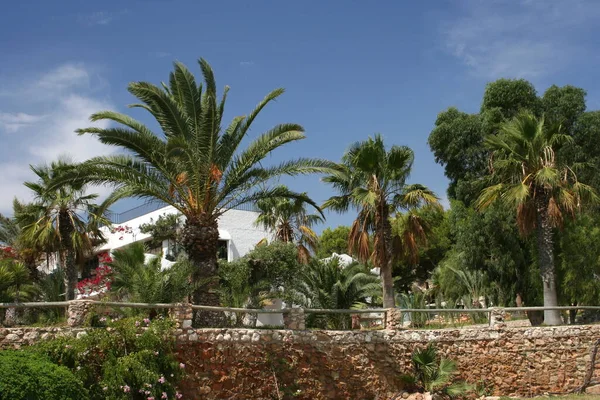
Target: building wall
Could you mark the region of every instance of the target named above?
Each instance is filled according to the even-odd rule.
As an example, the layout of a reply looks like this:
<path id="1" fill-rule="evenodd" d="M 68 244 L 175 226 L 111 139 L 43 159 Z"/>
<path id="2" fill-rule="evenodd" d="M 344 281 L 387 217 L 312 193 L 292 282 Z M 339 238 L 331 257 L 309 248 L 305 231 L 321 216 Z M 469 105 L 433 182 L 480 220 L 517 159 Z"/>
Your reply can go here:
<path id="1" fill-rule="evenodd" d="M 433 342 L 441 355 L 456 361 L 459 369 L 458 377 L 486 388 L 488 394 L 508 396 L 529 397 L 546 393 L 564 394 L 581 386 L 591 364 L 591 353 L 600 337 L 600 325 L 488 329 L 473 329 L 356 331 L 216 329 L 182 329 L 177 332 L 179 359 L 184 363 L 188 377 L 183 384 L 185 399 L 277 398 L 277 391 L 302 399 L 385 399 L 402 392 L 401 374 L 411 373 L 411 353 Z M 0 328 L 0 348 L 19 347 L 62 335 L 82 335 L 83 328 Z M 597 368 L 592 372 L 592 382 L 597 382 L 600 375 Z"/>

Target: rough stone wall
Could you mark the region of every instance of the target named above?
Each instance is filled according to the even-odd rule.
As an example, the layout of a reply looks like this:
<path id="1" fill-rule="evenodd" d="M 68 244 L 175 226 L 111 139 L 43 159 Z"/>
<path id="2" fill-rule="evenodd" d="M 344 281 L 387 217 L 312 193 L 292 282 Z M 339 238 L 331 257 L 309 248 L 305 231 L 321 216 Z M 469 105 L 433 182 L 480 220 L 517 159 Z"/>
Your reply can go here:
<path id="1" fill-rule="evenodd" d="M 302 399 L 384 399 L 402 390 L 399 375 L 410 372 L 410 357 L 413 350 L 433 342 L 441 354 L 456 361 L 462 378 L 472 383 L 483 383 L 495 395 L 529 396 L 551 393 L 564 393 L 581 386 L 590 363 L 590 352 L 595 341 L 600 338 L 600 325 L 589 326 L 415 331 L 312 331 L 217 329 L 178 329 L 179 358 L 186 364 L 188 377 L 184 384 L 186 399 L 265 399 L 289 396 Z M 81 335 L 85 328 L 14 328 L 0 329 L 0 348 L 20 347 L 44 339 L 62 335 Z M 594 374 L 595 380 L 600 378 L 598 369 Z"/>
<path id="2" fill-rule="evenodd" d="M 337 332 L 333 331 L 197 330 L 193 333 L 195 341 L 180 344 L 180 359 L 188 365 L 189 377 L 185 386 L 188 397 L 208 399 L 249 398 L 257 399 L 277 398 L 277 392 L 290 394 L 300 391 L 295 398 L 310 399 L 385 399 L 402 390 L 399 375 L 410 372 L 410 357 L 414 349 L 434 342 L 442 355 L 457 361 L 461 377 L 472 383 L 485 385 L 491 395 L 530 396 L 548 393 L 565 393 L 582 385 L 590 360 L 590 352 L 594 342 L 600 337 L 600 326 L 574 326 L 567 327 L 415 331 L 369 331 Z"/>

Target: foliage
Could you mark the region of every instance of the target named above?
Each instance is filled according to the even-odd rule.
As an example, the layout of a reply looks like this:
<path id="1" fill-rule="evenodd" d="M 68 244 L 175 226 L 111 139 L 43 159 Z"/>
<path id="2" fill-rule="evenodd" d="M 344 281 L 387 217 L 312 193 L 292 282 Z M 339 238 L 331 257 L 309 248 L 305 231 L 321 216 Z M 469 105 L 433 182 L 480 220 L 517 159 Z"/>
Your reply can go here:
<path id="1" fill-rule="evenodd" d="M 113 251 L 112 260 L 108 265 L 112 270 L 112 284 L 110 288 L 110 293 L 119 299 L 131 302 L 154 303 L 175 303 L 183 301 L 192 291 L 192 287 L 189 281 L 189 277 L 191 273 L 191 266 L 187 261 L 182 260 L 165 269 L 161 269 L 161 257 L 154 257 L 146 262 L 145 249 L 143 242 L 135 242 L 123 248 Z"/>
<path id="2" fill-rule="evenodd" d="M 573 138 L 571 142 L 564 145 L 556 154 L 558 160 L 569 160 L 575 167 L 579 180 L 587 183 L 596 189 L 600 189 L 597 170 L 600 159 L 600 149 L 597 138 L 600 133 L 600 115 L 597 111 L 585 112 L 585 90 L 571 86 L 552 86 L 539 98 L 533 86 L 528 81 L 500 79 L 487 85 L 480 112 L 476 114 L 468 114 L 451 107 L 439 114 L 429 138 L 429 144 L 437 162 L 444 166 L 446 175 L 450 180 L 448 195 L 452 203 L 452 210 L 450 214 L 452 247 L 449 257 L 455 257 L 459 254 L 463 266 L 470 270 L 482 270 L 487 274 L 490 282 L 494 282 L 489 292 L 496 304 L 512 304 L 541 305 L 541 285 L 538 278 L 534 278 L 538 270 L 538 259 L 532 239 L 519 237 L 514 212 L 495 205 L 480 213 L 475 213 L 471 207 L 487 184 L 482 178 L 488 174 L 489 149 L 484 145 L 485 141 L 499 134 L 502 125 L 521 112 L 528 111 L 539 117 L 544 116 L 545 126 L 550 127 L 561 124 L 561 133 Z M 559 293 L 565 284 L 559 282 Z M 559 241 L 561 233 L 555 233 Z M 577 238 L 572 235 L 570 240 Z"/>
<path id="3" fill-rule="evenodd" d="M 180 214 L 163 214 L 158 217 L 156 221 L 151 219 L 149 223 L 141 224 L 139 227 L 140 233 L 149 234 L 151 237 L 147 244 L 151 248 L 156 248 L 162 246 L 163 241 L 169 241 L 168 253 L 164 257 L 174 262 L 180 252 L 181 244 Z"/>
<path id="4" fill-rule="evenodd" d="M 65 400 L 85 400 L 89 398 L 88 393 L 81 381 L 74 376 L 67 368 L 55 365 L 45 357 L 37 354 L 25 351 L 2 350 L 0 354 L 0 400 L 44 400 L 48 399 Z"/>
<path id="5" fill-rule="evenodd" d="M 73 165 L 63 161 L 56 161 L 47 166 L 31 167 L 38 178 L 37 182 L 24 182 L 34 195 L 36 201 L 30 205 L 28 212 L 20 216 L 23 226 L 23 234 L 27 240 L 42 248 L 51 248 L 58 251 L 61 262 L 61 267 L 65 269 L 66 298 L 71 301 L 75 296 L 75 287 L 77 279 L 77 259 L 85 259 L 90 255 L 95 247 L 103 242 L 104 238 L 100 229 L 100 225 L 108 222 L 103 215 L 106 209 L 106 204 L 99 206 L 94 203 L 98 196 L 94 194 L 86 194 L 86 185 L 65 181 L 57 186 L 56 181 L 66 172 L 73 169 Z M 15 206 L 19 203 L 15 201 Z"/>
<path id="6" fill-rule="evenodd" d="M 176 386 L 182 376 L 185 366 L 178 363 L 174 353 L 175 345 L 174 323 L 168 319 L 147 320 L 143 321 L 130 318 L 108 323 L 110 329 L 99 329 L 89 330 L 86 336 L 78 338 L 64 337 L 38 343 L 32 350 L 48 357 L 56 364 L 69 368 L 75 375 L 89 389 L 90 399 L 146 399 L 152 397 L 156 399 L 166 398 L 173 399 L 177 396 Z"/>
<path id="7" fill-rule="evenodd" d="M 358 210 L 358 215 L 352 226 L 349 239 L 351 253 L 364 262 L 370 259 L 374 265 L 380 269 L 383 283 L 383 299 L 384 307 L 394 307 L 395 298 L 393 292 L 392 263 L 395 254 L 408 255 L 408 260 L 414 263 L 418 257 L 418 242 L 423 242 L 426 236 L 419 219 L 414 212 L 425 204 L 439 206 L 438 199 L 428 188 L 419 184 L 407 184 L 407 179 L 411 171 L 414 159 L 413 151 L 405 146 L 393 146 L 387 151 L 381 135 L 353 144 L 343 157 L 341 162 L 333 174 L 326 176 L 323 180 L 331 185 L 339 194 L 328 199 L 322 207 L 345 213 L 350 207 Z M 411 216 L 411 222 L 405 232 L 407 236 L 394 238 L 389 220 L 390 214 L 400 210 L 406 210 Z M 369 234 L 374 235 L 373 248 L 369 244 Z M 411 240 L 406 240 L 409 235 Z"/>
<path id="8" fill-rule="evenodd" d="M 38 299 L 45 302 L 53 302 L 62 301 L 64 298 L 64 273 L 62 269 L 58 268 L 51 272 L 42 276 L 37 284 L 39 296 Z M 45 308 L 38 311 L 37 319 L 39 323 L 50 324 L 61 320 L 65 318 L 65 313 L 63 308 Z"/>
<path id="9" fill-rule="evenodd" d="M 294 244 L 279 242 L 274 242 L 269 244 L 257 246 L 243 257 L 231 262 L 221 262 L 219 268 L 221 283 L 221 300 L 226 306 L 237 307 L 258 308 L 262 306 L 267 299 L 278 297 L 289 300 L 289 291 L 296 286 L 299 271 L 303 268 L 298 260 L 298 250 Z"/>
<path id="10" fill-rule="evenodd" d="M 342 267 L 336 258 L 328 262 L 312 261 L 300 273 L 301 281 L 296 288 L 295 303 L 307 308 L 334 309 L 348 309 L 359 308 L 367 304 L 374 304 L 381 296 L 381 284 L 379 278 L 370 272 L 367 266 L 357 263 Z M 328 314 L 318 315 L 312 314 L 306 318 L 308 326 L 332 329 L 351 329 L 350 314 Z"/>
<path id="11" fill-rule="evenodd" d="M 412 363 L 414 375 L 407 375 L 402 377 L 404 381 L 410 385 L 431 393 L 443 393 L 452 396 L 457 396 L 465 393 L 471 389 L 471 386 L 461 381 L 453 381 L 453 377 L 457 369 L 456 363 L 451 360 L 438 357 L 437 350 L 433 344 L 429 344 L 426 348 L 415 350 L 412 355 Z"/>
<path id="12" fill-rule="evenodd" d="M 267 198 L 281 198 L 302 199 L 314 205 L 308 197 L 281 187 L 269 187 L 270 180 L 282 176 L 322 172 L 332 164 L 322 160 L 301 158 L 266 167 L 262 162 L 276 149 L 304 138 L 303 128 L 299 124 L 286 123 L 277 125 L 263 134 L 257 135 L 245 148 L 241 147 L 254 121 L 266 106 L 284 93 L 282 88 L 271 92 L 247 115 L 235 117 L 229 125 L 222 126 L 228 86 L 219 101 L 213 70 L 205 59 L 200 59 L 199 64 L 205 84 L 197 84 L 194 76 L 182 63 L 176 62 L 167 83 L 159 86 L 146 82 L 132 82 L 127 90 L 142 102 L 133 106 L 147 110 L 157 122 L 162 132 L 158 134 L 142 123 L 127 115 L 111 111 L 102 111 L 91 115 L 91 121 L 111 121 L 108 128 L 91 127 L 79 129 L 77 133 L 94 135 L 103 144 L 120 147 L 128 152 L 109 156 L 96 157 L 84 163 L 66 179 L 99 184 L 112 184 L 116 189 L 107 200 L 114 201 L 121 198 L 134 197 L 162 201 L 178 210 L 186 218 L 182 233 L 182 244 L 194 268 L 194 281 L 207 280 L 212 283 L 197 286 L 194 302 L 218 305 L 219 299 L 215 290 L 217 269 L 218 228 L 216 219 L 228 209 Z"/>
<path id="13" fill-rule="evenodd" d="M 576 304 L 593 305 L 600 304 L 600 238 L 599 215 L 589 213 L 580 216 L 566 224 L 564 231 L 560 233 L 557 248 L 559 255 L 557 265 L 557 275 L 560 283 L 559 292 L 559 298 L 566 304 Z"/>
<path id="14" fill-rule="evenodd" d="M 405 253 L 402 257 L 397 257 L 393 270 L 395 278 L 395 288 L 402 293 L 410 290 L 415 282 L 426 285 L 434 269 L 444 258 L 451 245 L 450 236 L 450 226 L 447 212 L 438 207 L 424 207 L 420 209 L 405 213 L 399 213 L 391 221 L 393 232 L 396 237 L 401 237 L 405 243 L 412 243 L 412 248 L 418 256 L 412 256 L 405 251 L 410 247 L 404 245 Z M 419 226 L 423 232 L 417 237 L 413 231 L 419 232 Z"/>
<path id="15" fill-rule="evenodd" d="M 256 204 L 260 212 L 255 222 L 256 226 L 261 226 L 265 229 L 273 233 L 275 240 L 287 243 L 294 243 L 297 245 L 299 261 L 305 264 L 317 250 L 318 244 L 318 238 L 316 233 L 312 230 L 312 226 L 324 220 L 322 211 L 317 207 L 316 208 L 319 214 L 309 214 L 306 208 L 309 203 L 301 199 L 273 198 L 259 200 Z"/>
<path id="16" fill-rule="evenodd" d="M 21 262 L 11 259 L 0 259 L 0 302 L 18 302 L 31 300 L 36 293 L 36 288 L 32 283 L 30 278 L 28 269 Z"/>
<path id="17" fill-rule="evenodd" d="M 348 252 L 348 240 L 350 232 L 350 227 L 346 226 L 339 226 L 334 229 L 328 228 L 324 229 L 319 237 L 318 243 L 317 257 L 321 259 L 329 257 L 334 253 L 339 254 L 344 254 Z"/>

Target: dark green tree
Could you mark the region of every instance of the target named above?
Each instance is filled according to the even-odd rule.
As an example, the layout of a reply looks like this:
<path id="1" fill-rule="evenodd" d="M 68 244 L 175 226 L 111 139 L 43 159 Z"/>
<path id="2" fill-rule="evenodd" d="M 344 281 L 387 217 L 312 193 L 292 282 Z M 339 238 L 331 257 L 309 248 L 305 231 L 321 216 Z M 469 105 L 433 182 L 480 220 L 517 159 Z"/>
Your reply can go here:
<path id="1" fill-rule="evenodd" d="M 334 229 L 328 228 L 324 229 L 319 237 L 319 242 L 317 254 L 319 258 L 327 258 L 333 254 L 331 253 L 344 254 L 349 252 L 348 241 L 350 231 L 350 227 L 341 225 Z"/>

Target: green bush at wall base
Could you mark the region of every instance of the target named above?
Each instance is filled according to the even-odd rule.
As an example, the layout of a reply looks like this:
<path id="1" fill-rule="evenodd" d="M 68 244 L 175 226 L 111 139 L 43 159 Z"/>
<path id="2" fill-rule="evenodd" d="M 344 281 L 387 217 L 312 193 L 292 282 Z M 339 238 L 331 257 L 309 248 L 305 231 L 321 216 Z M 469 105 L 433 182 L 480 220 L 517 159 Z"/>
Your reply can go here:
<path id="1" fill-rule="evenodd" d="M 0 352 L 0 400 L 88 400 L 88 393 L 82 384 L 67 367 L 58 366 L 42 356 L 24 351 L 5 350 Z"/>

